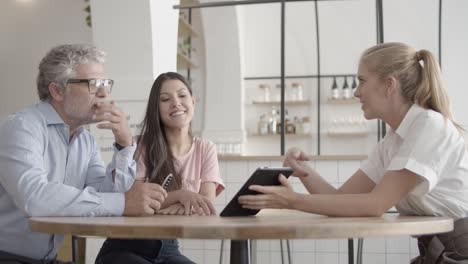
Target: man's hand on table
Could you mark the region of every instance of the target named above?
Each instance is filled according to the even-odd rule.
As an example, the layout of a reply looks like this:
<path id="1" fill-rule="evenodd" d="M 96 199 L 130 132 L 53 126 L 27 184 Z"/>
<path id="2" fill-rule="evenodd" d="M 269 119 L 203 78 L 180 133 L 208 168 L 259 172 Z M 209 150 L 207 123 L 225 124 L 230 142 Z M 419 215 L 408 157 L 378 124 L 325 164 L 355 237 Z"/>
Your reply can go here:
<path id="1" fill-rule="evenodd" d="M 157 184 L 139 181 L 135 181 L 133 185 L 125 194 L 125 205 L 123 215 L 126 216 L 139 216 L 152 215 L 161 208 L 161 205 L 164 201 L 167 196 L 167 192 L 159 185 Z"/>

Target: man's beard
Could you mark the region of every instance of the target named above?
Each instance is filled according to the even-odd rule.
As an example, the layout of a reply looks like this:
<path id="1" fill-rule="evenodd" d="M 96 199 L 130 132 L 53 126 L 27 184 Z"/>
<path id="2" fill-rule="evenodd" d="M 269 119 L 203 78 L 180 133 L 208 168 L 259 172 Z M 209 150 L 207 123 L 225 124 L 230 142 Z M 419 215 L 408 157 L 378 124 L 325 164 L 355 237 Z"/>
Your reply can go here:
<path id="1" fill-rule="evenodd" d="M 72 119 L 71 121 L 73 122 L 75 126 L 87 125 L 88 124 L 94 123 L 93 119 L 93 115 L 91 112 L 93 108 L 91 107 L 86 108 L 87 111 L 82 111 L 84 104 L 88 104 L 90 102 L 84 102 L 82 103 L 76 100 L 70 100 L 71 101 L 70 103 L 66 103 L 64 109 L 65 114 Z"/>

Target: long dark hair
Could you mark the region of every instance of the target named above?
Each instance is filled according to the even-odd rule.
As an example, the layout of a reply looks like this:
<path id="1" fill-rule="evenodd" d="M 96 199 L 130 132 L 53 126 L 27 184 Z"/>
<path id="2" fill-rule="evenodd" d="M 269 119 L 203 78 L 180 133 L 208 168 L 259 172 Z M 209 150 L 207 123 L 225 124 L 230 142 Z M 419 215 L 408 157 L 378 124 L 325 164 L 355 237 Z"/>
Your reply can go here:
<path id="1" fill-rule="evenodd" d="M 164 82 L 170 80 L 179 80 L 186 86 L 192 96 L 192 90 L 186 79 L 181 75 L 175 72 L 167 72 L 159 75 L 154 82 L 150 94 L 145 117 L 143 120 L 141 134 L 138 141 L 140 148 L 136 156 L 143 155 L 146 170 L 145 179 L 149 181 L 149 182 L 161 184 L 164 179 L 169 173 L 173 173 L 174 179 L 168 189 L 169 190 L 173 190 L 180 189 L 182 183 L 180 175 L 175 171 L 173 154 L 167 142 L 167 138 L 163 123 L 160 117 L 160 92 Z"/>

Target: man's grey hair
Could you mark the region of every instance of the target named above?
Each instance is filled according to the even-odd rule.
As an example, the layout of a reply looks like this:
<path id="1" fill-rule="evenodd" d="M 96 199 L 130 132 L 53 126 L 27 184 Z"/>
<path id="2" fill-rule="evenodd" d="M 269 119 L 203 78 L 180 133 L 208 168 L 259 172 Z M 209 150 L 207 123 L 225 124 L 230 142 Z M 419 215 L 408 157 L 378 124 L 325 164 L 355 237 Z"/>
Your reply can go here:
<path id="1" fill-rule="evenodd" d="M 65 88 L 67 80 L 73 76 L 75 69 L 78 65 L 90 62 L 95 62 L 103 64 L 105 60 L 105 53 L 94 46 L 89 44 L 66 44 L 64 45 L 60 45 L 53 48 L 49 51 L 41 61 L 39 65 L 39 72 L 37 78 L 37 86 L 39 98 L 42 101 L 48 101 L 51 97 L 49 90 L 49 84 L 52 82 L 56 83 L 59 88 Z"/>

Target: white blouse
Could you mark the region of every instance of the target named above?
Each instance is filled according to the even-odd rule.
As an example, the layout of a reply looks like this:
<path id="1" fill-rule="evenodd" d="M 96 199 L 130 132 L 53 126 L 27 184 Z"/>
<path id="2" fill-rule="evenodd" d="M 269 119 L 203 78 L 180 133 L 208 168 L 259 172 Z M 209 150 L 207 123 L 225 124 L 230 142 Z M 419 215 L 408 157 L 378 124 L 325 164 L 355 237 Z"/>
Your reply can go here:
<path id="1" fill-rule="evenodd" d="M 395 206 L 402 215 L 424 215 L 447 216 L 455 218 L 462 218 L 468 216 L 468 153 L 462 136 L 453 124 L 436 111 L 425 109 L 415 104 L 410 109 L 396 131 L 390 130 L 384 139 L 380 141 L 367 160 L 362 163 L 361 170 L 377 184 L 381 181 L 386 171 L 407 169 L 420 176 L 422 180 L 411 192 Z"/>

